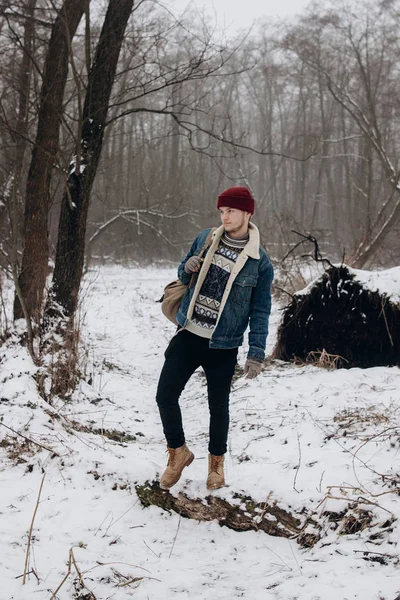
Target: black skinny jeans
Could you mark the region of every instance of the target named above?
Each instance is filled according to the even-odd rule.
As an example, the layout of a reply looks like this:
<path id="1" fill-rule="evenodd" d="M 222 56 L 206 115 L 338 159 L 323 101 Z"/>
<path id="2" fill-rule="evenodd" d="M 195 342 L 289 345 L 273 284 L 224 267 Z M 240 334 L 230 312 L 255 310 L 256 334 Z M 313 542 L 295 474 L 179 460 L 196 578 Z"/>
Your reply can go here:
<path id="1" fill-rule="evenodd" d="M 183 330 L 176 334 L 172 339 L 165 352 L 165 362 L 159 380 L 156 398 L 168 447 L 175 448 L 182 446 L 185 442 L 179 398 L 187 382 L 196 369 L 200 366 L 204 369 L 207 381 L 209 410 L 210 414 L 209 435 L 209 444 L 208 449 L 211 454 L 218 456 L 226 454 L 229 423 L 229 399 L 231 383 L 236 363 L 238 349 L 209 349 L 209 340 Z"/>

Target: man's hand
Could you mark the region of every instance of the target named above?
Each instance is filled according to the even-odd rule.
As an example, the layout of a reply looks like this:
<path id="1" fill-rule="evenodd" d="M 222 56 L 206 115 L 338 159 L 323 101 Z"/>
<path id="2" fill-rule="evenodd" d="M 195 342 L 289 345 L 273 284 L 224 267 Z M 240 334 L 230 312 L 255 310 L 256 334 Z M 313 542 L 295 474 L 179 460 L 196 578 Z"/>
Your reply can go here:
<path id="1" fill-rule="evenodd" d="M 200 270 L 203 259 L 198 256 L 191 256 L 187 261 L 184 266 L 184 271 L 188 274 L 192 273 L 197 272 Z"/>
<path id="2" fill-rule="evenodd" d="M 260 374 L 262 366 L 262 362 L 255 359 L 249 358 L 248 358 L 245 364 L 244 373 L 244 374 L 247 379 L 254 379 Z"/>

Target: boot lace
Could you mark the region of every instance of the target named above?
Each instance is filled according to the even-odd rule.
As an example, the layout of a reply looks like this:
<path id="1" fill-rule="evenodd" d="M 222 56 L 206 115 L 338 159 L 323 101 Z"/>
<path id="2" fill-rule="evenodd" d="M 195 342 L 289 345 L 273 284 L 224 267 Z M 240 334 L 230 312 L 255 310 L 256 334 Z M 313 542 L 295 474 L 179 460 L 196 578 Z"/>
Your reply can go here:
<path id="1" fill-rule="evenodd" d="M 169 453 L 168 462 L 167 466 L 174 468 L 175 464 L 176 456 L 176 450 L 172 448 L 167 448 L 166 452 Z"/>

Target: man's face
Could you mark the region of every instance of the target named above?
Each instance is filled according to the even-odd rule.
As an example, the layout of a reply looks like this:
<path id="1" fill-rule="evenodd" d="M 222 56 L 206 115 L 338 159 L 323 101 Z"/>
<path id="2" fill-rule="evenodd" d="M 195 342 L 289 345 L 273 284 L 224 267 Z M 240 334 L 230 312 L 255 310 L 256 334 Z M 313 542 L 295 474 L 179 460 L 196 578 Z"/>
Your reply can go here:
<path id="1" fill-rule="evenodd" d="M 235 233 L 243 229 L 247 230 L 250 213 L 245 212 L 241 210 L 228 207 L 221 207 L 219 208 L 221 219 L 221 221 L 224 226 L 227 233 Z"/>

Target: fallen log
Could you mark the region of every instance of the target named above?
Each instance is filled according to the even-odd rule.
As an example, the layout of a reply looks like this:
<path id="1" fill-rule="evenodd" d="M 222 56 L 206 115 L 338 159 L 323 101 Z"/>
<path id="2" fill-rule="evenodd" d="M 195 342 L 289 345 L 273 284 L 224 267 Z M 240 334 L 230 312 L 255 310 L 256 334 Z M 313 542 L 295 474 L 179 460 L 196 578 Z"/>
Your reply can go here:
<path id="1" fill-rule="evenodd" d="M 156 506 L 170 512 L 175 512 L 184 517 L 207 522 L 215 520 L 221 525 L 238 532 L 247 531 L 262 531 L 273 536 L 289 538 L 297 538 L 303 529 L 304 524 L 295 516 L 273 503 L 258 503 L 247 496 L 234 493 L 233 498 L 237 503 L 231 504 L 225 499 L 211 495 L 201 498 L 192 499 L 180 491 L 177 496 L 172 495 L 169 491 L 163 490 L 159 487 L 159 483 L 154 481 L 135 486 L 136 492 L 143 507 Z"/>

